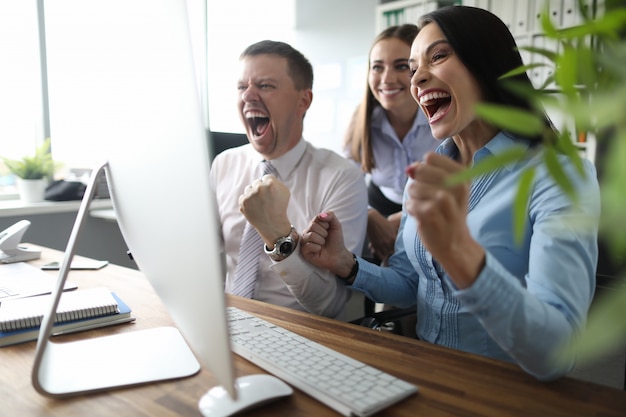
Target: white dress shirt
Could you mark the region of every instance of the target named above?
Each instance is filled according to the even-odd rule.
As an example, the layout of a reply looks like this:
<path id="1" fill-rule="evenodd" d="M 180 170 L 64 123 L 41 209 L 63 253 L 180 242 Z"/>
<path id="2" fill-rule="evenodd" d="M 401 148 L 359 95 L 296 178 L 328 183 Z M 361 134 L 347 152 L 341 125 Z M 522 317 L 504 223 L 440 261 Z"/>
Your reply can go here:
<path id="1" fill-rule="evenodd" d="M 432 137 L 430 126 L 422 111 L 418 109 L 411 128 L 402 141 L 397 135 L 389 120 L 385 111 L 381 106 L 377 106 L 372 112 L 371 127 L 371 143 L 376 165 L 372 170 L 370 176 L 371 180 L 378 186 L 385 197 L 396 204 L 402 204 L 404 188 L 407 181 L 406 167 L 416 161 L 421 161 L 425 153 L 429 151 L 434 151 L 441 142 Z M 343 155 L 350 159 L 350 148 L 346 148 Z M 360 168 L 360 163 L 355 164 Z"/>
<path id="2" fill-rule="evenodd" d="M 326 149 L 318 149 L 301 138 L 300 143 L 284 155 L 271 161 L 277 172 L 277 178 L 288 187 L 291 193 L 287 213 L 288 219 L 300 234 L 316 215 L 325 211 L 333 211 L 341 221 L 346 247 L 359 255 L 363 246 L 367 221 L 367 191 L 360 170 L 338 154 Z M 350 290 L 333 274 L 314 266 L 303 259 L 299 247 L 286 259 L 277 263 L 263 252 L 259 264 L 259 279 L 256 284 L 254 299 L 330 317 L 341 318 L 346 303 L 350 296 Z M 260 176 L 259 164 L 263 157 L 248 143 L 239 147 L 226 150 L 215 157 L 211 169 L 211 183 L 216 195 L 226 259 L 227 273 L 225 287 L 226 293 L 230 290 L 236 267 L 241 239 L 246 221 L 239 209 L 238 201 L 245 188 Z"/>

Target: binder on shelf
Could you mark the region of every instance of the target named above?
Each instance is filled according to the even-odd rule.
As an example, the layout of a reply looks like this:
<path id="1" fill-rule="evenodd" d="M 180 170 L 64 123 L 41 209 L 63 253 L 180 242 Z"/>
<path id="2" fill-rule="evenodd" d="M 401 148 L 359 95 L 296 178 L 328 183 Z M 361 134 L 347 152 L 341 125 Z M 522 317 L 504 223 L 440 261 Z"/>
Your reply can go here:
<path id="1" fill-rule="evenodd" d="M 57 323 L 53 326 L 52 335 L 58 335 L 82 331 L 134 321 L 136 319 L 131 314 L 132 311 L 128 305 L 119 298 L 116 293 L 108 292 L 115 301 L 117 306 L 117 311 L 116 313 L 72 320 L 61 323 Z M 40 326 L 9 331 L 0 331 L 0 347 L 12 345 L 25 342 L 37 340 L 40 330 Z"/>
<path id="2" fill-rule="evenodd" d="M 513 0 L 500 0 L 496 2 L 492 2 L 491 6 L 490 11 L 499 17 L 512 33 L 515 33 L 515 29 L 516 25 L 515 20 L 515 14 L 516 8 Z"/>
<path id="3" fill-rule="evenodd" d="M 530 19 L 532 19 L 531 15 L 532 11 L 529 7 L 527 2 L 516 1 L 514 7 L 515 7 L 514 14 L 514 21 L 513 34 L 517 36 L 522 34 L 522 36 L 527 35 L 531 25 L 529 23 Z"/>
<path id="4" fill-rule="evenodd" d="M 578 6 L 578 0 L 563 0 L 562 19 L 562 27 L 565 28 L 572 27 L 577 25 L 581 22 L 580 16 L 580 12 Z"/>
<path id="5" fill-rule="evenodd" d="M 563 15 L 562 10 L 563 5 L 562 4 L 562 0 L 548 0 L 549 8 L 550 18 L 553 24 L 557 27 L 562 27 L 562 19 Z"/>

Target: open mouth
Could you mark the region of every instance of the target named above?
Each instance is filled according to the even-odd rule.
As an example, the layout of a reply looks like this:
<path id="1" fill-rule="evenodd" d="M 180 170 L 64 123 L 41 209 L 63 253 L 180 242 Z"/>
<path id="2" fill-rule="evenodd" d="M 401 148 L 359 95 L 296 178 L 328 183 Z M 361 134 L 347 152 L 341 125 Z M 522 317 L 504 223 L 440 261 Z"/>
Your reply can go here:
<path id="1" fill-rule="evenodd" d="M 429 119 L 430 120 L 436 119 L 436 115 L 443 112 L 448 107 L 451 102 L 451 97 L 448 93 L 441 91 L 435 92 L 430 92 L 420 97 L 420 104 L 426 112 Z"/>
<path id="2" fill-rule="evenodd" d="M 270 119 L 265 115 L 261 113 L 257 112 L 250 112 L 246 115 L 246 119 L 251 131 L 254 135 L 258 137 L 262 136 L 266 132 L 268 128 L 270 123 L 269 124 Z"/>

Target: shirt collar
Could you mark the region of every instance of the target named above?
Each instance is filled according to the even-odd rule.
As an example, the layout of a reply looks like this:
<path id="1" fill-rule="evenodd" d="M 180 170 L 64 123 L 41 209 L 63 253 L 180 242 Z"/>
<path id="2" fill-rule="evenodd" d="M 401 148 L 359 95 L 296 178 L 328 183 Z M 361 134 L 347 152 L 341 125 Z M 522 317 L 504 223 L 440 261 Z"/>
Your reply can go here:
<path id="1" fill-rule="evenodd" d="M 489 155 L 499 155 L 515 146 L 526 149 L 530 146 L 530 142 L 520 137 L 515 136 L 507 132 L 499 131 L 487 144 L 476 152 L 473 157 L 474 164 L 481 161 Z M 458 149 L 452 138 L 447 138 L 442 144 L 438 146 L 436 152 L 450 157 L 456 159 L 458 153 Z M 515 164 L 510 164 L 504 167 L 504 168 L 510 171 L 513 169 Z"/>
<path id="2" fill-rule="evenodd" d="M 383 130 L 387 127 L 390 131 L 394 131 L 388 119 L 385 111 L 382 106 L 378 105 L 373 109 L 371 117 L 371 127 L 376 128 Z M 419 108 L 415 117 L 410 131 L 412 132 L 416 130 L 417 126 L 429 126 L 428 121 L 426 117 L 422 111 Z"/>
<path id="3" fill-rule="evenodd" d="M 297 144 L 285 154 L 281 156 L 270 161 L 272 165 L 277 172 L 279 179 L 283 180 L 287 179 L 298 163 L 305 152 L 306 148 L 306 143 L 302 137 Z"/>

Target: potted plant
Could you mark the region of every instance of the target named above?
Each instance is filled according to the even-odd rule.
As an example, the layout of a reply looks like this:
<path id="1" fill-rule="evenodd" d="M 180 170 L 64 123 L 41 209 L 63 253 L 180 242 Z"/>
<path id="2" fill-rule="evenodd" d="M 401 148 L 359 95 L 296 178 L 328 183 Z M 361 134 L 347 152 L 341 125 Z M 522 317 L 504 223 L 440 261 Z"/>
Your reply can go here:
<path id="1" fill-rule="evenodd" d="M 543 14 L 542 26 L 546 36 L 560 43 L 559 52 L 528 47 L 521 48 L 546 57 L 554 70 L 551 78 L 562 98 L 557 100 L 543 89 L 536 91 L 523 90 L 511 83 L 510 88 L 534 98 L 539 105 L 534 115 L 500 106 L 480 105 L 476 110 L 482 117 L 503 128 L 520 133 L 529 133 L 528 129 L 542 129 L 543 108 L 548 108 L 574 120 L 576 128 L 593 134 L 605 150 L 595 164 L 605 173 L 600 180 L 602 200 L 602 215 L 599 232 L 609 243 L 613 259 L 626 259 L 626 227 L 624 221 L 624 191 L 626 187 L 626 125 L 624 117 L 626 109 L 626 68 L 623 64 L 626 57 L 626 10 L 615 1 L 606 0 L 606 13 L 597 18 L 579 2 L 580 12 L 585 18 L 581 25 L 558 31 L 550 20 L 548 12 Z M 618 289 L 602 295 L 590 313 L 587 327 L 575 341 L 564 348 L 563 357 L 575 354 L 580 362 L 590 362 L 608 352 L 623 348 L 626 338 L 626 286 L 622 284 Z M 580 157 L 567 129 L 561 129 L 561 133 L 547 155 L 545 162 L 553 176 L 567 193 L 570 188 L 567 179 L 554 158 L 549 157 L 556 152 L 565 152 L 575 159 Z M 461 181 L 516 160 L 522 155 L 511 154 L 495 157 L 462 173 L 456 180 Z M 528 184 L 520 182 L 515 213 L 517 231 L 521 230 L 525 216 L 525 209 L 528 193 Z M 534 66 L 529 64 L 501 77 L 503 82 L 519 71 L 527 71 Z M 621 270 L 616 273 L 623 278 L 626 270 Z"/>
<path id="2" fill-rule="evenodd" d="M 50 138 L 47 138 L 41 146 L 37 147 L 35 154 L 32 156 L 26 156 L 21 159 L 15 160 L 2 157 L 2 160 L 11 173 L 17 177 L 17 185 L 22 201 L 29 203 L 43 201 L 45 189 L 48 184 L 49 178 L 53 175 L 54 169 L 54 164 L 50 152 Z"/>

